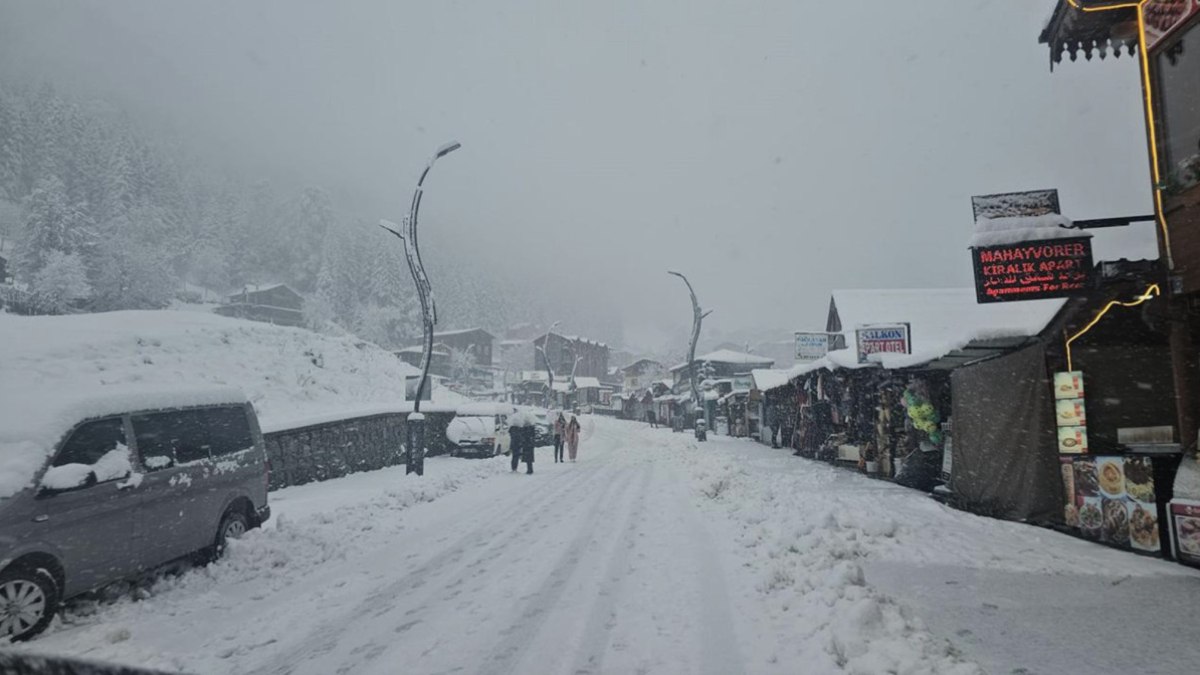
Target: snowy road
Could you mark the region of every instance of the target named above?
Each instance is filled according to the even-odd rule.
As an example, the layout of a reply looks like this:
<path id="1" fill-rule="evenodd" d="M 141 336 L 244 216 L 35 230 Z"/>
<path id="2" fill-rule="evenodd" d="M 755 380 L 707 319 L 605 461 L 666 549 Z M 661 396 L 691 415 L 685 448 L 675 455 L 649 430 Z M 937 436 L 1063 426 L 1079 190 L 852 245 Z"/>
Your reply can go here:
<path id="1" fill-rule="evenodd" d="M 1200 661 L 1200 647 L 1146 624 L 1156 603 L 1166 602 L 1181 627 L 1200 602 L 1200 576 L 1180 567 L 1098 547 L 1038 529 L 953 512 L 913 492 L 746 442 L 724 439 L 698 445 L 687 436 L 614 420 L 588 419 L 579 463 L 555 465 L 543 449 L 534 476 L 509 473 L 505 461 L 430 460 L 424 480 L 393 469 L 280 491 L 271 498 L 279 516 L 273 526 L 238 543 L 225 562 L 159 583 L 145 599 L 73 608 L 62 624 L 26 648 L 198 673 L 734 673 L 856 672 L 1007 673 L 1093 672 L 1170 672 Z M 1090 615 L 1109 592 L 1134 624 Z"/>

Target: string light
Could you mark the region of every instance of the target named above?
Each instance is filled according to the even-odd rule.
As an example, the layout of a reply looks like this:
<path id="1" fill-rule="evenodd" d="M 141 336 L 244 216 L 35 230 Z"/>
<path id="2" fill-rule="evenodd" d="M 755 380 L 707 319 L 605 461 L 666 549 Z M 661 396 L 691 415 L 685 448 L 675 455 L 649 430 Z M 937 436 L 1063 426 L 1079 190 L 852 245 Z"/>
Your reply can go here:
<path id="1" fill-rule="evenodd" d="M 1157 220 L 1160 228 L 1168 269 L 1174 270 L 1172 247 L 1165 217 L 1162 194 L 1163 190 L 1154 109 L 1152 82 L 1150 75 L 1146 36 L 1145 5 L 1150 0 L 1140 0 L 1120 4 L 1095 7 L 1082 6 L 1079 0 L 1066 0 L 1070 6 L 1086 13 L 1136 8 L 1139 49 L 1139 58 L 1145 104 L 1145 109 L 1152 166 L 1153 190 Z"/>
<path id="2" fill-rule="evenodd" d="M 1115 300 L 1111 301 L 1101 310 L 1097 313 L 1089 323 L 1076 333 L 1068 338 L 1065 343 L 1067 364 L 1067 370 L 1072 372 L 1073 368 L 1071 345 L 1074 341 L 1092 329 L 1105 315 L 1111 309 L 1116 306 L 1127 307 L 1135 307 L 1161 294 L 1161 290 L 1158 284 L 1151 284 L 1142 295 L 1129 302 L 1123 302 Z"/>

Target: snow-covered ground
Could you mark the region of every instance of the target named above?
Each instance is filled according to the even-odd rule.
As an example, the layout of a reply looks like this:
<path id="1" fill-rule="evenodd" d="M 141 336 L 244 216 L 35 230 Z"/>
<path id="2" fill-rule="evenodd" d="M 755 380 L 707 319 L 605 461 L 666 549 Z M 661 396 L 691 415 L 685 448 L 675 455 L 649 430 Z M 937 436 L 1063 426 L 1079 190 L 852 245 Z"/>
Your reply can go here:
<path id="1" fill-rule="evenodd" d="M 686 435 L 615 420 L 586 418 L 579 463 L 554 464 L 543 448 L 533 476 L 509 473 L 506 458 L 474 461 L 434 457 L 422 479 L 396 468 L 273 492 L 274 523 L 235 544 L 225 561 L 160 582 L 141 598 L 98 605 L 78 604 L 43 637 L 21 648 L 201 673 L 833 673 L 1047 673 L 1192 672 L 1200 659 L 1200 644 L 1182 638 L 1200 601 L 1200 575 L 1185 568 L 1104 548 L 1051 532 L 951 511 L 914 492 L 743 441 L 717 439 L 700 445 Z"/>
<path id="2" fill-rule="evenodd" d="M 33 396 L 54 397 L 58 391 L 102 390 L 105 386 L 190 387 L 232 386 L 241 389 L 255 406 L 264 429 L 282 428 L 307 421 L 315 416 L 326 418 L 352 415 L 361 410 L 403 405 L 405 377 L 419 372 L 378 346 L 351 338 L 324 336 L 305 330 L 188 311 L 125 311 L 82 315 L 26 317 L 0 313 L 0 342 L 4 351 L 0 363 L 0 403 Z M 459 402 L 462 397 L 441 388 L 434 393 L 438 401 Z"/>

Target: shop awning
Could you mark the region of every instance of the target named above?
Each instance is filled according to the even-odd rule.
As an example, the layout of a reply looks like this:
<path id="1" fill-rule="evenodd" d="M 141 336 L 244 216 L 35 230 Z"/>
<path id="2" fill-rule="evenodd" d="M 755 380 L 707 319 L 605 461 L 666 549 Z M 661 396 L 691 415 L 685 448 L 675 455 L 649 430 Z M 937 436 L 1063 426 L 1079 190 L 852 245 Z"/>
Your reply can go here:
<path id="1" fill-rule="evenodd" d="M 950 370 L 988 360 L 1010 352 L 1036 340 L 1036 338 L 1024 337 L 1009 337 L 993 339 L 974 341 L 963 347 L 952 351 L 940 357 L 912 368 L 919 370 Z"/>
<path id="2" fill-rule="evenodd" d="M 1059 0 L 1039 37 L 1039 43 L 1049 45 L 1051 68 L 1062 61 L 1065 52 L 1074 62 L 1081 52 L 1088 61 L 1096 54 L 1102 59 L 1111 53 L 1115 57 L 1120 57 L 1123 50 L 1132 57 L 1138 44 L 1137 16 L 1136 8 L 1128 7 L 1098 11 L 1087 11 L 1075 7 L 1067 0 Z M 1089 9 L 1097 9 L 1122 3 L 1076 0 L 1078 4 Z"/>

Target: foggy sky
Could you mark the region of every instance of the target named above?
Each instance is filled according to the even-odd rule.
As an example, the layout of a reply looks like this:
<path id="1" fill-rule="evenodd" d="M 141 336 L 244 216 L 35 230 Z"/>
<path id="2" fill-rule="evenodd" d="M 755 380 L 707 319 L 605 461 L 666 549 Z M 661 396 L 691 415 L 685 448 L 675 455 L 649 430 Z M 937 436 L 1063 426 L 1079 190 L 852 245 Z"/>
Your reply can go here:
<path id="1" fill-rule="evenodd" d="M 467 260 L 488 257 L 515 271 L 561 281 L 577 305 L 619 304 L 629 338 L 645 347 L 685 340 L 691 313 L 685 289 L 666 269 L 688 272 L 705 306 L 717 310 L 705 325 L 716 331 L 821 329 L 831 288 L 970 285 L 971 194 L 1057 186 L 1067 215 L 1078 219 L 1152 212 L 1135 60 L 1066 63 L 1050 74 L 1047 49 L 1035 40 L 1054 0 L 922 0 L 918 2 L 638 0 L 580 3 L 546 0 L 399 2 L 195 1 L 0 2 L 0 67 L 7 76 L 44 77 L 123 102 L 210 158 L 279 180 L 325 185 L 359 215 L 399 220 L 420 167 L 437 145 L 454 138 L 464 143 L 430 177 L 421 226 L 451 235 Z M 1151 228 L 1116 235 L 1139 240 L 1138 252 L 1154 244 Z"/>

